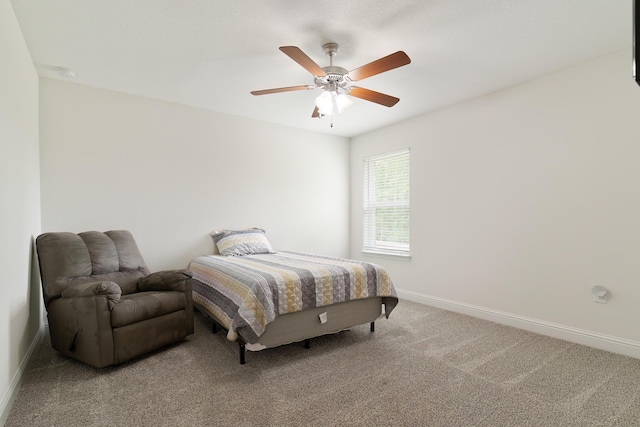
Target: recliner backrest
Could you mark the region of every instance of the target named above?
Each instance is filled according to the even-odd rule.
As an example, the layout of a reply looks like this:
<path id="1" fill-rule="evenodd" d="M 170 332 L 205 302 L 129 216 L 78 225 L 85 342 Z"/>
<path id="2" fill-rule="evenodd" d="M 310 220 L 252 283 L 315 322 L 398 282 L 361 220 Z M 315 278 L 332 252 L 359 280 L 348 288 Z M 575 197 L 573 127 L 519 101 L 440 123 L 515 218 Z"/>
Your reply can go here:
<path id="1" fill-rule="evenodd" d="M 43 233 L 36 240 L 45 305 L 52 299 L 60 297 L 62 291 L 72 285 L 97 281 L 113 281 L 120 286 L 123 294 L 129 294 L 137 291 L 137 281 L 150 273 L 133 237 L 130 232 L 123 230 L 114 230 L 103 233 L 95 231 L 84 232 L 79 234 L 64 232 Z"/>

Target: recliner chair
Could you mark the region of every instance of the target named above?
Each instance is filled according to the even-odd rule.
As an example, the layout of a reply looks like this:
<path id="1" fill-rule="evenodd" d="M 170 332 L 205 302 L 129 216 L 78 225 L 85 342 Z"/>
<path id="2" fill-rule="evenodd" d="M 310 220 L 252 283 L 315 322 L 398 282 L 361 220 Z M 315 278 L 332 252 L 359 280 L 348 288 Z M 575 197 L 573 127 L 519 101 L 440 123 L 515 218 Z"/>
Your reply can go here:
<path id="1" fill-rule="evenodd" d="M 122 230 L 103 232 L 91 231 L 77 234 L 66 232 L 45 233 L 37 237 L 36 242 L 44 300 L 48 319 L 52 347 L 63 354 L 98 368 L 122 363 L 140 355 L 181 340 L 194 332 L 191 286 L 191 272 L 187 270 L 175 270 L 150 273 L 130 232 Z"/>

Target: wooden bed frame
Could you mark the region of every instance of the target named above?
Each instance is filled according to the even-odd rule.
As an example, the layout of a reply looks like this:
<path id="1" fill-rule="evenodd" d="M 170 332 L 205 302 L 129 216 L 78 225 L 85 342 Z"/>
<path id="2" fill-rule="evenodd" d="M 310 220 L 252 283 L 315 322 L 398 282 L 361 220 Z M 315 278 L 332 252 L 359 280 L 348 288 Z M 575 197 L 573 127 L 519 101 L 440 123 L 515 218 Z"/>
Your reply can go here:
<path id="1" fill-rule="evenodd" d="M 268 324 L 266 330 L 259 338 L 257 342 L 251 343 L 245 342 L 240 335 L 238 339 L 240 364 L 245 364 L 245 350 L 256 351 L 296 342 L 304 342 L 305 348 L 309 348 L 311 338 L 339 332 L 355 326 L 370 323 L 370 331 L 375 332 L 375 321 L 384 316 L 384 308 L 383 297 L 373 297 L 342 302 L 329 305 L 286 314 L 276 317 L 274 321 Z M 212 332 L 217 333 L 218 329 L 226 330 L 222 323 L 212 314 L 199 304 L 194 303 L 195 307 L 208 318 L 213 321 Z"/>

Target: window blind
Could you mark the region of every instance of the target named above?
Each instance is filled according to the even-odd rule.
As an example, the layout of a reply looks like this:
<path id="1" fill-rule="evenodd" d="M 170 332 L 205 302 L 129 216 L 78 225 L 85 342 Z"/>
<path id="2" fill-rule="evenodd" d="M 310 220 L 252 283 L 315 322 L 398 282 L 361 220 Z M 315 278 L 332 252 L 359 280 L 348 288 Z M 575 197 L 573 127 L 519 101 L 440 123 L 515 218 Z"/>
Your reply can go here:
<path id="1" fill-rule="evenodd" d="M 400 151 L 364 158 L 364 236 L 363 248 L 364 252 L 372 252 L 404 255 L 408 255 L 410 247 L 410 152 L 408 148 Z"/>

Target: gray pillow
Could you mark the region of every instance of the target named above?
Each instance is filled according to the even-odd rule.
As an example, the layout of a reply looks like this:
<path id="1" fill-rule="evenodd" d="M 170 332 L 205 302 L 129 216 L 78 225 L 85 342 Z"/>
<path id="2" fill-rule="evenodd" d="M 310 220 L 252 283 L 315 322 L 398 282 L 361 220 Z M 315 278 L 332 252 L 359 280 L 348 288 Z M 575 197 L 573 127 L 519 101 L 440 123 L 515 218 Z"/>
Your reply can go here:
<path id="1" fill-rule="evenodd" d="M 215 244 L 220 254 L 226 256 L 239 256 L 255 254 L 273 254 L 275 252 L 265 236 L 265 231 L 257 228 L 242 230 L 224 230 L 211 233 Z"/>

